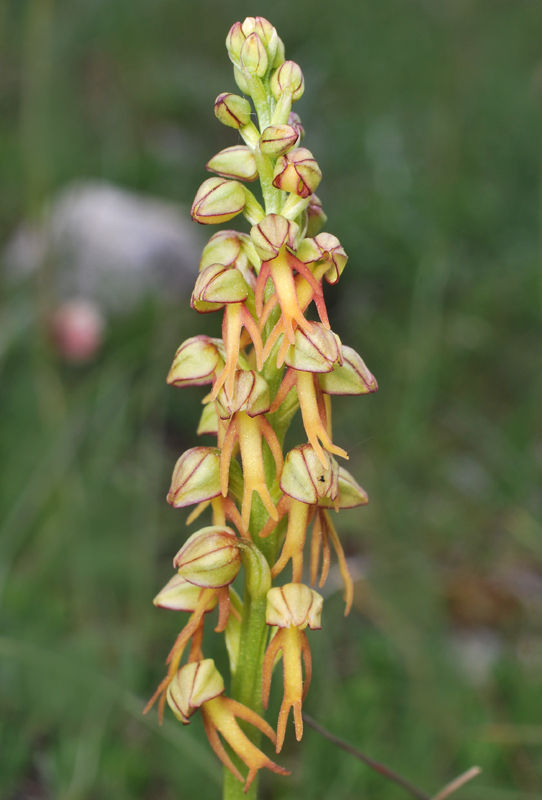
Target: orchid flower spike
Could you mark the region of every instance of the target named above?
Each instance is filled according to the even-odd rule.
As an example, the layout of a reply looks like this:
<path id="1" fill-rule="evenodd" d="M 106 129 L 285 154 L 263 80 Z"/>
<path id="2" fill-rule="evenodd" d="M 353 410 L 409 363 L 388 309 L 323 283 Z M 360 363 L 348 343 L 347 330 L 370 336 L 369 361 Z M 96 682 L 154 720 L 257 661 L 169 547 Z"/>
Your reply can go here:
<path id="1" fill-rule="evenodd" d="M 221 229 L 204 245 L 190 305 L 199 314 L 222 312 L 221 338 L 198 334 L 180 344 L 167 377 L 168 384 L 179 388 L 207 386 L 197 432 L 204 440 L 181 454 L 174 467 L 167 500 L 175 510 L 193 506 L 186 523 L 211 517 L 179 547 L 173 561 L 176 573 L 153 600 L 157 608 L 190 614 L 166 658 L 167 671 L 144 711 L 157 701 L 160 722 L 167 703 L 175 717 L 186 726 L 199 708 L 210 745 L 231 775 L 226 775 L 226 795 L 235 800 L 252 788 L 262 767 L 283 775 L 289 774 L 258 747 L 261 733 L 281 751 L 291 709 L 298 741 L 303 733 L 302 705 L 311 681 L 312 659 L 306 630 L 321 628 L 322 596 L 303 582 L 305 572 L 313 585 L 324 586 L 334 548 L 344 584 L 346 614 L 353 604 L 354 586 L 342 545 L 330 513 L 367 504 L 367 494 L 335 458 L 349 456 L 332 435 L 332 396 L 374 394 L 378 384 L 360 356 L 332 331 L 323 292 L 324 280 L 333 287 L 342 276 L 348 257 L 337 237 L 323 229 L 327 219 L 316 193 L 323 176 L 314 154 L 305 145 L 305 128 L 292 106 L 305 92 L 302 68 L 286 57 L 284 44 L 269 21 L 257 15 L 235 23 L 227 35 L 226 46 L 239 92 L 225 91 L 217 96 L 213 109 L 218 122 L 237 131 L 239 140 L 210 156 L 205 167 L 213 175 L 202 181 L 191 208 L 192 219 L 203 226 L 247 220 L 244 231 Z M 216 633 L 223 634 L 232 680 L 228 690 L 212 659 L 205 657 L 204 621 L 217 610 Z M 282 658 L 283 694 L 276 731 L 259 713 L 268 706 L 274 665 Z M 283 445 L 290 422 L 299 409 L 307 440 L 285 450 Z M 247 187 L 259 179 L 262 201 Z M 305 559 L 306 539 L 312 523 L 309 558 Z M 281 586 L 275 582 L 290 572 L 292 581 Z"/>

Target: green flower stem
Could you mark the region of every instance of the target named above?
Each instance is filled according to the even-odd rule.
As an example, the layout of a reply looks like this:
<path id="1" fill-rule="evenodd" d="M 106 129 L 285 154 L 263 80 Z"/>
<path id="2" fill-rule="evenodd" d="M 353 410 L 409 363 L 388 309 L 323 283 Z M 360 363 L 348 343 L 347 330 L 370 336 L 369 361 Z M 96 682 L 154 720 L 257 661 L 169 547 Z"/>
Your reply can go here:
<path id="1" fill-rule="evenodd" d="M 266 623 L 267 592 L 271 586 L 271 579 L 269 567 L 263 554 L 256 545 L 248 543 L 242 550 L 241 556 L 245 569 L 246 577 L 238 661 L 236 671 L 232 681 L 232 697 L 261 715 L 263 711 L 262 696 L 262 669 L 268 634 L 268 627 Z M 224 773 L 224 800 L 240 800 L 244 798 L 256 800 L 257 794 L 258 778 L 256 778 L 247 793 L 243 793 L 243 785 L 225 768 Z M 247 735 L 256 746 L 260 747 L 262 734 L 251 726 L 243 726 Z M 258 531 L 251 523 L 251 535 L 258 538 Z"/>
<path id="2" fill-rule="evenodd" d="M 273 186 L 273 164 L 272 159 L 262 154 L 259 147 L 253 151 L 255 156 L 259 174 L 266 211 L 266 213 L 279 213 L 282 203 L 283 192 Z"/>

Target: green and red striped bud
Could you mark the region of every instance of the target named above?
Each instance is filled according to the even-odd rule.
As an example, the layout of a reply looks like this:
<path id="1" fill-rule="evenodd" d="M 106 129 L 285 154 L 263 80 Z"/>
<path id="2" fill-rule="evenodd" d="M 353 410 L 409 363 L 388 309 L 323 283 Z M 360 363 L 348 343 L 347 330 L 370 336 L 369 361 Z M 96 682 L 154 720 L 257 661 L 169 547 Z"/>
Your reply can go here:
<path id="1" fill-rule="evenodd" d="M 215 100 L 214 111 L 215 115 L 220 122 L 225 125 L 236 129 L 240 129 L 251 122 L 251 107 L 249 102 L 244 98 L 234 94 L 225 92 L 220 94 Z"/>
<path id="2" fill-rule="evenodd" d="M 246 203 L 245 191 L 242 185 L 236 181 L 232 181 L 217 177 L 212 177 L 203 182 L 196 194 L 191 210 L 192 219 L 201 224 L 216 224 L 226 222 L 241 213 L 245 207 Z"/>
<path id="3" fill-rule="evenodd" d="M 171 486 L 166 500 L 175 508 L 180 508 L 210 500 L 217 496 L 221 493 L 220 476 L 220 449 L 200 446 L 186 451 L 178 460 L 174 469 Z"/>
<path id="4" fill-rule="evenodd" d="M 206 169 L 216 173 L 220 176 L 225 178 L 242 180 L 249 182 L 255 181 L 258 177 L 258 171 L 255 158 L 250 148 L 244 145 L 237 145 L 222 150 L 211 159 L 206 165 Z"/>
<path id="5" fill-rule="evenodd" d="M 233 530 L 227 527 L 209 526 L 193 534 L 186 542 L 174 558 L 173 563 L 179 574 L 194 585 L 206 588 L 219 588 L 224 587 L 232 583 L 239 571 L 241 564 L 241 558 L 237 538 Z"/>
<path id="6" fill-rule="evenodd" d="M 277 158 L 285 154 L 295 146 L 300 138 L 299 131 L 289 125 L 271 125 L 264 130 L 259 141 L 259 147 L 262 153 L 267 156 L 273 158 Z"/>
<path id="7" fill-rule="evenodd" d="M 306 198 L 312 195 L 322 180 L 322 173 L 311 152 L 305 148 L 299 148 L 280 157 L 275 166 L 273 177 L 273 186 L 302 198 Z"/>

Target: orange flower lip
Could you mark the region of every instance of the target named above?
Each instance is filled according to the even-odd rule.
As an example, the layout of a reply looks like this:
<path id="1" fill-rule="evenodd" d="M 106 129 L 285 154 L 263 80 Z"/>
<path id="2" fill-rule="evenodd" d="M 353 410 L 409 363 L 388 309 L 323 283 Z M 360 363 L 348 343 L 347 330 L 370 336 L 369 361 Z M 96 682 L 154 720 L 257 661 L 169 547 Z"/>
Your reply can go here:
<path id="1" fill-rule="evenodd" d="M 252 710 L 232 699 L 222 696 L 218 696 L 201 705 L 205 731 L 212 747 L 219 758 L 226 767 L 238 780 L 243 781 L 242 776 L 229 757 L 219 738 L 219 732 L 249 769 L 245 782 L 244 791 L 248 790 L 259 769 L 265 768 L 282 775 L 290 774 L 288 770 L 281 767 L 272 761 L 250 741 L 237 723 L 236 717 L 254 726 L 275 743 L 277 737 L 270 725 Z"/>

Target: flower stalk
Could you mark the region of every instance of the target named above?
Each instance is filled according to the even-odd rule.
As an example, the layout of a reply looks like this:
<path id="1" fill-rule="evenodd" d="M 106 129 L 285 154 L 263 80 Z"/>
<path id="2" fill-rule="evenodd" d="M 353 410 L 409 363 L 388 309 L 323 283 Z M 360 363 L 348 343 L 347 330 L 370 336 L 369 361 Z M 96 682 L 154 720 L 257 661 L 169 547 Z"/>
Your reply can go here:
<path id="1" fill-rule="evenodd" d="M 212 522 L 190 536 L 172 561 L 177 572 L 154 600 L 157 607 L 191 613 L 167 659 L 168 670 L 146 710 L 158 699 L 160 717 L 166 704 L 183 725 L 200 709 L 210 744 L 225 767 L 224 799 L 257 798 L 258 773 L 263 767 L 281 775 L 289 773 L 265 753 L 265 737 L 281 752 L 292 710 L 296 739 L 303 737 L 302 707 L 313 671 L 308 630 L 320 629 L 323 597 L 307 584 L 324 586 L 334 547 L 345 586 L 346 614 L 351 609 L 353 586 L 341 543 L 329 511 L 366 504 L 368 495 L 334 457 L 348 459 L 347 452 L 332 439 L 331 397 L 336 394 L 364 394 L 376 391 L 377 383 L 358 354 L 343 344 L 331 329 L 322 288 L 323 278 L 332 285 L 340 279 L 348 257 L 334 235 L 320 231 L 327 220 L 315 193 L 323 175 L 311 151 L 300 145 L 305 132 L 292 106 L 304 93 L 304 78 L 299 64 L 285 60 L 284 46 L 272 24 L 261 17 L 250 17 L 232 26 L 226 44 L 241 95 L 224 91 L 214 102 L 217 120 L 239 131 L 243 143 L 219 151 L 205 166 L 216 175 L 203 181 L 190 212 L 197 223 L 208 225 L 245 217 L 251 226 L 249 233 L 223 229 L 213 235 L 204 249 L 191 304 L 196 313 L 222 313 L 222 340 L 196 335 L 179 346 L 167 379 L 171 386 L 208 386 L 198 433 L 215 437 L 213 444 L 193 447 L 177 459 L 167 500 L 175 509 L 194 505 L 188 524 L 209 508 Z M 230 662 L 230 686 L 201 648 L 206 617 L 218 606 L 217 632 L 224 635 Z M 264 718 L 273 684 L 273 670 L 282 658 L 283 697 L 279 718 L 271 723 Z M 299 409 L 308 440 L 283 453 L 284 436 L 294 415 Z M 259 179 L 263 203 L 245 184 Z M 233 588 L 244 582 L 242 601 Z M 311 319 L 313 303 L 319 320 Z"/>

